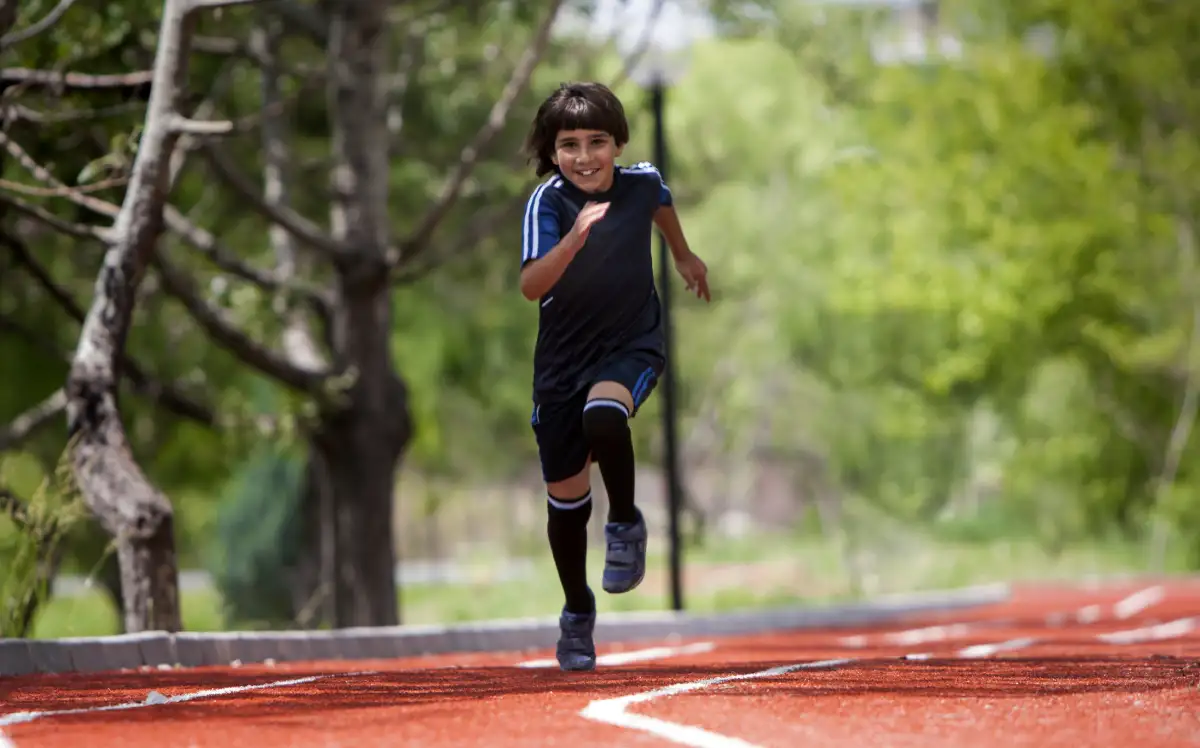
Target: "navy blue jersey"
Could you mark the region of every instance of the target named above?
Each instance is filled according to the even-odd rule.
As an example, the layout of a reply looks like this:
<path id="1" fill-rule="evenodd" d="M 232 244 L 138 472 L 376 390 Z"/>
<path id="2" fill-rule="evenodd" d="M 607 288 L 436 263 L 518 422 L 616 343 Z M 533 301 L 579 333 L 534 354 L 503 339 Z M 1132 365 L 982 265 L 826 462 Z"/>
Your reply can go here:
<path id="1" fill-rule="evenodd" d="M 539 326 L 534 355 L 534 396 L 540 400 L 568 397 L 591 384 L 590 376 L 614 354 L 638 350 L 664 355 L 660 305 L 654 281 L 651 245 L 654 214 L 660 206 L 672 205 L 672 195 L 655 166 L 642 162 L 629 167 L 615 166 L 613 185 L 604 193 L 584 193 L 557 173 L 536 188 L 527 202 L 524 221 L 522 266 L 549 253 L 572 228 L 579 212 L 588 201 L 611 203 L 605 215 L 592 226 L 587 239 L 556 284 L 540 299 Z"/>

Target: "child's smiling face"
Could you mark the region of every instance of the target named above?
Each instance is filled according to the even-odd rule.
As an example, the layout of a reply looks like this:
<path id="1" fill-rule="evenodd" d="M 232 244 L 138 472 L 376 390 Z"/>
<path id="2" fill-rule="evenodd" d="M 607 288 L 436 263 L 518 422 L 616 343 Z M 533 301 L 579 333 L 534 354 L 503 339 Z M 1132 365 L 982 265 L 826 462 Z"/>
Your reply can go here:
<path id="1" fill-rule="evenodd" d="M 566 178 L 582 191 L 590 193 L 603 192 L 612 186 L 615 159 L 620 156 L 622 149 L 611 135 L 604 131 L 579 129 L 560 131 L 557 136 L 552 160 Z"/>

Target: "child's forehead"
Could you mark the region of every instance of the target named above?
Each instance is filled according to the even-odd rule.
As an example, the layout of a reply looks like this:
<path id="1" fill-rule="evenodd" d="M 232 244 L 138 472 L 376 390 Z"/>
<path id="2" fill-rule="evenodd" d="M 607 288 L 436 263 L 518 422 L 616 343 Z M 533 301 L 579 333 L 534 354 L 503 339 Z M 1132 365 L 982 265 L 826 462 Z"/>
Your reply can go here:
<path id="1" fill-rule="evenodd" d="M 573 140 L 590 139 L 600 137 L 610 137 L 609 133 L 603 130 L 595 129 L 565 129 L 559 131 L 556 137 L 556 141 L 560 142 L 568 140 Z"/>

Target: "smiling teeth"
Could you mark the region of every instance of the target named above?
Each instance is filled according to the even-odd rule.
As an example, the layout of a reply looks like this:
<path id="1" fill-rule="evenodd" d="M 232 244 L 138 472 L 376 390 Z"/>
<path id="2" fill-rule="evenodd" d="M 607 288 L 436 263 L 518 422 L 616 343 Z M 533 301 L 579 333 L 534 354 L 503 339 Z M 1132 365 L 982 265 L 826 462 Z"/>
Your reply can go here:
<path id="1" fill-rule="evenodd" d="M 596 173 L 597 169 L 591 169 L 593 170 L 580 171 L 579 174 L 583 176 L 589 176 L 595 173 Z"/>

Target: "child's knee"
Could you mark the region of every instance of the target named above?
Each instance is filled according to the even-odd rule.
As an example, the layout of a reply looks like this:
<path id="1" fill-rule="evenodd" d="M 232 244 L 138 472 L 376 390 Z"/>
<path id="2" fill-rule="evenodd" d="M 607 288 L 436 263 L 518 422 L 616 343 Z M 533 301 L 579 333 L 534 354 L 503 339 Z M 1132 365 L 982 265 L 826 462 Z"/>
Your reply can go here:
<path id="1" fill-rule="evenodd" d="M 634 408 L 634 398 L 631 392 L 625 385 L 618 381 L 603 380 L 595 383 L 589 391 L 588 396 L 589 405 L 592 401 L 603 400 L 615 401 L 623 405 L 628 415 Z"/>
<path id="2" fill-rule="evenodd" d="M 586 403 L 583 413 L 583 428 L 587 442 L 594 447 L 629 440 L 629 408 L 617 399 L 603 398 L 595 398 Z"/>
<path id="3" fill-rule="evenodd" d="M 546 487 L 548 497 L 552 505 L 581 504 L 591 500 L 590 487 L 590 460 L 586 460 L 583 468 L 576 474 L 563 480 L 549 482 Z"/>
<path id="4" fill-rule="evenodd" d="M 592 513 L 593 503 L 590 491 L 582 497 L 573 499 L 562 499 L 552 496 L 548 496 L 547 507 L 548 517 L 552 527 L 557 526 L 563 528 L 586 528 Z"/>

